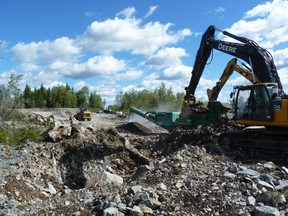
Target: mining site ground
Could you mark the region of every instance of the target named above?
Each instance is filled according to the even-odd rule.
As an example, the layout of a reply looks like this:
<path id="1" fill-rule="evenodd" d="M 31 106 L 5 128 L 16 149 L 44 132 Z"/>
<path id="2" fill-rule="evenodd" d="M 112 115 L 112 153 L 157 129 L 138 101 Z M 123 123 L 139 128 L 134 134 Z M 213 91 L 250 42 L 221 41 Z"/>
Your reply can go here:
<path id="1" fill-rule="evenodd" d="M 58 136 L 54 141 L 48 139 L 44 142 L 34 142 L 27 140 L 24 147 L 19 149 L 5 145 L 0 145 L 0 215 L 196 215 L 230 215 L 288 215 L 288 169 L 287 152 L 275 153 L 258 150 L 234 149 L 217 145 L 217 138 L 221 132 L 235 126 L 233 123 L 210 125 L 188 130 L 176 130 L 171 133 L 140 117 L 135 116 L 128 118 L 114 114 L 93 113 L 93 120 L 84 122 L 70 121 L 69 117 L 78 110 L 74 109 L 30 109 L 22 110 L 31 120 L 29 124 L 50 132 L 54 132 L 53 137 Z M 27 123 L 15 122 L 15 127 L 26 127 Z M 52 125 L 46 123 L 53 120 L 55 127 L 48 129 Z"/>

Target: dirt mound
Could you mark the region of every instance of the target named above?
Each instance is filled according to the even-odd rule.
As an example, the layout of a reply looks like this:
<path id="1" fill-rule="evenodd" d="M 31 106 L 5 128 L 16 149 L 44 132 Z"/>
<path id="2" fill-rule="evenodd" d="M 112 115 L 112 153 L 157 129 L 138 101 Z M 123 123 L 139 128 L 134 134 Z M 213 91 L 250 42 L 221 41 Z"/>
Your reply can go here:
<path id="1" fill-rule="evenodd" d="M 234 128 L 236 130 L 240 127 L 235 124 L 236 123 L 230 122 L 226 122 L 223 124 L 221 123 L 213 125 L 208 125 L 197 128 L 191 129 L 177 129 L 168 134 L 164 135 L 162 139 L 160 139 L 156 146 L 156 150 L 162 152 L 163 155 L 168 155 L 180 149 L 185 145 L 189 145 L 200 146 L 204 144 L 215 143 L 217 143 L 217 141 L 219 134 L 228 130 L 230 130 Z"/>
<path id="2" fill-rule="evenodd" d="M 129 132 L 135 134 L 148 135 L 154 132 L 152 130 L 137 122 L 130 122 L 125 124 L 124 124 L 117 127 L 116 127 L 118 131 L 125 132 Z"/>

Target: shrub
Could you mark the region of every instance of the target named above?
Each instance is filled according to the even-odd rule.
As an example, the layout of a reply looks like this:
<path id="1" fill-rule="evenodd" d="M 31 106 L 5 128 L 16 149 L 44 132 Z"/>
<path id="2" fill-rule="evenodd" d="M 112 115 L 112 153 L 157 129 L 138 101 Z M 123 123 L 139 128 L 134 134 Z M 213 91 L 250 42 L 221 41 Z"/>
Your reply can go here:
<path id="1" fill-rule="evenodd" d="M 7 145 L 19 145 L 20 147 L 26 144 L 26 143 L 28 139 L 32 141 L 42 141 L 43 139 L 43 137 L 38 129 L 34 127 L 28 127 L 20 129 L 12 133 L 7 131 L 5 128 L 1 127 L 0 128 L 0 144 Z"/>
<path id="2" fill-rule="evenodd" d="M 28 139 L 32 141 L 42 141 L 43 139 L 43 138 L 40 131 L 37 128 L 33 127 L 26 127 L 28 128 L 24 128 L 20 129 L 16 137 L 17 143 L 20 144 L 27 141 Z"/>
<path id="3" fill-rule="evenodd" d="M 0 128 L 0 143 L 3 144 L 8 144 L 8 145 L 12 143 L 13 143 L 14 138 L 13 137 L 5 128 L 1 127 Z"/>

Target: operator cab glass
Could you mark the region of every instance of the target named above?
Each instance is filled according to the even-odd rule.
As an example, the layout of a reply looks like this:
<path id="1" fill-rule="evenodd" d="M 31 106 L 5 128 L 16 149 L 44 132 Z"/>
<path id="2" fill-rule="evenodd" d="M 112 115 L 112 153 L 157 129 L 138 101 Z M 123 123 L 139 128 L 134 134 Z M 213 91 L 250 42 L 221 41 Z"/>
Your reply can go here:
<path id="1" fill-rule="evenodd" d="M 275 82 L 274 84 L 266 85 L 268 91 L 272 100 L 276 99 L 279 95 L 279 89 L 277 84 Z"/>
<path id="2" fill-rule="evenodd" d="M 236 120 L 244 120 L 267 121 L 272 121 L 273 117 L 272 119 L 273 110 L 272 110 L 270 94 L 265 85 L 257 85 L 251 86 L 253 85 L 250 86 L 243 86 L 235 87 L 236 90 L 235 117 Z"/>

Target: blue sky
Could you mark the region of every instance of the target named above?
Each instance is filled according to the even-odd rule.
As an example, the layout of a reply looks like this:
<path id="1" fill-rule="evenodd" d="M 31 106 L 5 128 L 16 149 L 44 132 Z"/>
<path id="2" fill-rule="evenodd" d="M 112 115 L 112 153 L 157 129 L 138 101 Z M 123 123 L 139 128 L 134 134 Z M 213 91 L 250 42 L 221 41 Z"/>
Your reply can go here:
<path id="1" fill-rule="evenodd" d="M 0 49 L 0 84 L 6 83 L 10 73 L 23 74 L 20 88 L 24 88 L 26 84 L 33 88 L 37 88 L 42 84 L 46 87 L 68 84 L 78 90 L 85 85 L 89 86 L 90 91 L 94 91 L 107 100 L 107 104 L 113 104 L 116 94 L 130 90 L 155 89 L 163 82 L 169 88 L 176 92 L 184 92 L 184 88 L 188 85 L 195 57 L 203 32 L 212 24 L 219 28 L 254 40 L 272 53 L 285 91 L 287 92 L 288 74 L 287 64 L 288 52 L 288 0 L 280 0 L 263 1 L 255 0 L 218 0 L 196 1 L 188 0 L 174 1 L 160 0 L 156 1 L 108 0 L 41 0 L 1 0 L 0 22 L 1 26 L 0 37 L 1 44 Z M 215 50 L 211 64 L 206 66 L 195 94 L 200 100 L 207 100 L 206 89 L 213 86 L 220 76 L 227 63 L 233 57 Z M 234 85 L 247 83 L 240 75 L 234 74 L 220 94 L 219 100 L 227 101 Z"/>

